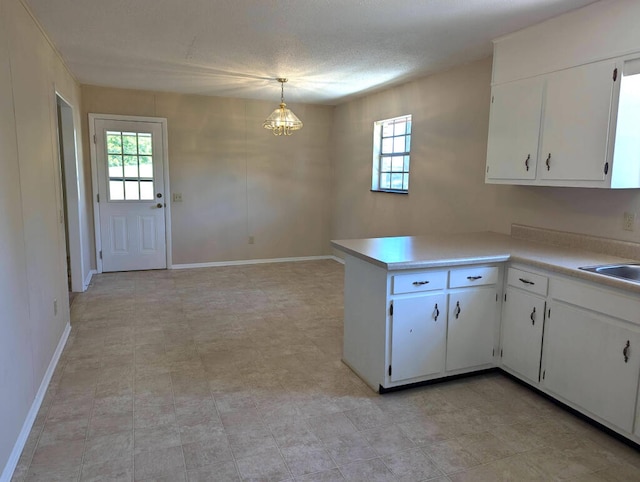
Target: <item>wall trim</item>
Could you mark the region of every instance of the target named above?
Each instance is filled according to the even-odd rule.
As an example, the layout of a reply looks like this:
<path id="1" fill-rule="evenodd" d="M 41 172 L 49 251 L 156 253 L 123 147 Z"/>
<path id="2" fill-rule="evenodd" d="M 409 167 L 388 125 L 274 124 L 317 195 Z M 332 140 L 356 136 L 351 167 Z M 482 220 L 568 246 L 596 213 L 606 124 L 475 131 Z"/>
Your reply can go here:
<path id="1" fill-rule="evenodd" d="M 257 259 L 241 260 L 214 262 L 184 264 L 178 264 L 172 265 L 170 269 L 189 269 L 196 268 L 217 267 L 243 265 L 264 264 L 271 263 L 294 262 L 305 261 L 326 260 L 328 259 L 338 261 L 338 260 L 335 256 L 327 255 L 322 255 L 320 256 L 294 257 L 280 258 Z"/>
<path id="2" fill-rule="evenodd" d="M 333 255 L 328 258 L 332 259 L 337 262 L 343 265 L 345 264 L 345 260 L 344 259 Z"/>
<path id="3" fill-rule="evenodd" d="M 69 336 L 71 329 L 70 323 L 67 323 L 63 332 L 59 340 L 58 344 L 43 378 L 37 393 L 23 424 L 22 428 L 7 462 L 0 476 L 0 482 L 9 482 L 13 475 L 31 430 L 44 398 L 50 382 L 58 363 Z"/>
<path id="4" fill-rule="evenodd" d="M 97 274 L 97 271 L 94 269 L 90 269 L 84 281 L 84 290 L 82 291 L 86 291 L 88 288 L 92 279 L 93 274 Z"/>

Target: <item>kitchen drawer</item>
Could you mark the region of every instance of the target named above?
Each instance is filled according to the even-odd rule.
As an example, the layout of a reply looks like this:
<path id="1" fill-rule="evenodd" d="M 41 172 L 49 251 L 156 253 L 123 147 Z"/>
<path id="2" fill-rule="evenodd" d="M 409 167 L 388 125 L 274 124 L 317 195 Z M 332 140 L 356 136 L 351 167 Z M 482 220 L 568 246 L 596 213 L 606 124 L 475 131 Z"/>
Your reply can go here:
<path id="1" fill-rule="evenodd" d="M 440 290 L 446 288 L 447 276 L 447 271 L 427 271 L 425 272 L 415 273 L 393 276 L 393 294 L 411 293 L 414 292 Z"/>
<path id="2" fill-rule="evenodd" d="M 543 296 L 547 296 L 548 284 L 548 278 L 544 276 L 532 273 L 522 270 L 514 268 L 509 268 L 507 280 L 508 285 L 512 286 Z"/>
<path id="3" fill-rule="evenodd" d="M 449 288 L 455 288 L 484 285 L 497 284 L 499 267 L 471 267 L 469 268 L 450 270 Z"/>

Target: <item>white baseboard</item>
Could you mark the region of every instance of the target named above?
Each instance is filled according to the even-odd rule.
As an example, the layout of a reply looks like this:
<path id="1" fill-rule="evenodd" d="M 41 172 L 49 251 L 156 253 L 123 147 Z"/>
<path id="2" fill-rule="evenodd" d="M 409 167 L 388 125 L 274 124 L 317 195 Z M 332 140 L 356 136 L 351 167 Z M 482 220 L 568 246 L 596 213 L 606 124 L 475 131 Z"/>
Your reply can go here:
<path id="1" fill-rule="evenodd" d="M 337 262 L 344 265 L 345 264 L 345 260 L 344 259 L 337 256 L 330 256 L 330 259 L 332 259 Z"/>
<path id="2" fill-rule="evenodd" d="M 85 280 L 84 281 L 84 290 L 82 291 L 86 291 L 87 290 L 89 286 L 93 275 L 97 273 L 97 271 L 92 269 L 92 270 L 89 271 Z"/>
<path id="3" fill-rule="evenodd" d="M 217 267 L 243 265 L 290 262 L 306 261 L 325 260 L 329 259 L 333 260 L 337 260 L 336 256 L 325 255 L 323 256 L 295 257 L 285 258 L 256 259 L 246 260 L 227 261 L 185 264 L 178 264 L 172 265 L 170 269 L 189 269 L 194 268 Z"/>
<path id="4" fill-rule="evenodd" d="M 12 477 L 30 433 L 52 377 L 70 333 L 71 326 L 68 322 L 61 337 L 43 378 L 37 393 L 24 422 L 22 428 L 7 462 L 0 476 L 0 482 L 9 482 Z"/>

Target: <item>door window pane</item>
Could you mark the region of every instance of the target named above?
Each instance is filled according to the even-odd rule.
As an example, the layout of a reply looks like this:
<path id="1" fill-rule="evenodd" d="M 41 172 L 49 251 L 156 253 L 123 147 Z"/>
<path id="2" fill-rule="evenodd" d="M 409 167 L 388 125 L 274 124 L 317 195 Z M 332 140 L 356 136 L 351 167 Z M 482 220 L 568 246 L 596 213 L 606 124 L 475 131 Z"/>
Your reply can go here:
<path id="1" fill-rule="evenodd" d="M 139 156 L 139 162 L 140 178 L 153 178 L 153 164 L 151 156 Z"/>
<path id="2" fill-rule="evenodd" d="M 151 134 L 145 133 L 138 133 L 138 150 L 140 155 L 152 155 L 152 142 Z"/>
<path id="3" fill-rule="evenodd" d="M 118 154 L 122 153 L 122 142 L 121 133 L 117 132 L 107 131 L 107 152 L 109 153 Z"/>
<path id="4" fill-rule="evenodd" d="M 126 154 L 138 154 L 137 145 L 137 137 L 136 133 L 123 133 L 122 138 L 123 152 Z"/>
<path id="5" fill-rule="evenodd" d="M 123 165 L 122 156 L 109 154 L 108 157 L 108 165 L 109 177 L 117 177 L 121 178 L 123 175 Z"/>
<path id="6" fill-rule="evenodd" d="M 126 178 L 138 178 L 138 160 L 137 156 L 124 156 L 124 174 Z"/>
<path id="7" fill-rule="evenodd" d="M 124 188 L 122 180 L 109 180 L 110 198 L 112 200 L 124 200 Z"/>
<path id="8" fill-rule="evenodd" d="M 125 200 L 140 200 L 139 193 L 139 181 L 133 181 L 125 180 Z"/>
<path id="9" fill-rule="evenodd" d="M 153 200 L 154 196 L 153 181 L 140 181 L 140 199 L 143 200 Z"/>

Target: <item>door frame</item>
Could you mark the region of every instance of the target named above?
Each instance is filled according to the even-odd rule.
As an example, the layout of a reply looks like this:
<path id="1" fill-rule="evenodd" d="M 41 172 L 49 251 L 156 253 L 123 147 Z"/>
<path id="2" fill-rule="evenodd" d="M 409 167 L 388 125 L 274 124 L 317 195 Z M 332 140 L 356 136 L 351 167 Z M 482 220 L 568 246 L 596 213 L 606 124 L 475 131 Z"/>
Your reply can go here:
<path id="1" fill-rule="evenodd" d="M 98 189 L 98 182 L 95 120 L 110 120 L 136 122 L 153 123 L 160 124 L 162 131 L 163 140 L 162 138 L 165 202 L 166 206 L 164 210 L 165 224 L 166 262 L 167 269 L 172 269 L 171 220 L 171 212 L 169 172 L 168 141 L 167 119 L 159 117 L 150 117 L 118 115 L 89 113 L 89 141 L 91 153 L 92 191 L 94 219 L 95 245 L 95 252 L 97 273 L 103 273 L 103 264 L 99 254 L 102 248 L 99 205 L 97 197 Z"/>
<path id="2" fill-rule="evenodd" d="M 54 95 L 55 131 L 56 135 L 55 144 L 57 148 L 56 156 L 58 160 L 57 170 L 60 177 L 59 185 L 56 190 L 64 190 L 58 193 L 58 209 L 64 210 L 66 205 L 67 215 L 63 218 L 68 232 L 69 254 L 69 269 L 71 273 L 71 291 L 76 292 L 84 292 L 87 288 L 84 276 L 85 270 L 81 227 L 82 223 L 82 216 L 80 186 L 81 181 L 78 176 L 78 145 L 75 107 L 57 88 L 54 83 Z M 62 104 L 61 108 L 69 111 L 71 117 L 70 122 L 61 126 L 58 111 L 59 100 Z M 65 136 L 73 136 L 72 145 L 60 146 L 60 135 Z M 61 147 L 65 147 L 64 152 L 61 158 Z M 62 235 L 67 236 L 64 227 Z M 62 172 L 63 168 L 65 173 L 63 181 Z"/>

